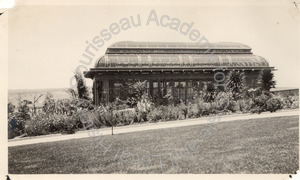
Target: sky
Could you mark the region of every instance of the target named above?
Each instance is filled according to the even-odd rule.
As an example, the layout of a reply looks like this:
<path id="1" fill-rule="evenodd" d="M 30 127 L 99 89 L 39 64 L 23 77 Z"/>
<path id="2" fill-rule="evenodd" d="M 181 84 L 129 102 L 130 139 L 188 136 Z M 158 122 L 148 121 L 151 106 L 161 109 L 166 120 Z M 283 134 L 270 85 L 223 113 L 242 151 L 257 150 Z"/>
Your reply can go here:
<path id="1" fill-rule="evenodd" d="M 67 88 L 71 86 L 70 81 L 76 68 L 81 65 L 87 68 L 92 68 L 98 57 L 102 56 L 109 45 L 119 41 L 158 41 L 181 42 L 192 42 L 188 36 L 167 27 L 157 26 L 153 20 L 147 26 L 147 21 L 152 9 L 156 12 L 159 20 L 164 14 L 172 18 L 178 18 L 181 23 L 193 24 L 193 29 L 199 30 L 200 36 L 204 36 L 211 42 L 239 42 L 252 47 L 253 54 L 259 55 L 267 59 L 270 65 L 276 67 L 275 78 L 278 87 L 299 87 L 299 65 L 300 59 L 299 12 L 292 3 L 281 6 L 207 6 L 203 5 L 195 6 L 72 6 L 18 6 L 9 10 L 8 29 L 8 89 Z M 136 20 L 139 14 L 142 25 L 125 30 L 121 30 L 118 34 L 113 34 L 95 54 L 91 64 L 85 65 L 79 61 L 84 59 L 82 55 L 87 47 L 86 41 L 91 42 L 95 36 L 99 36 L 101 31 L 109 28 L 112 23 L 120 24 L 120 20 L 131 16 Z M 87 78 L 87 84 L 91 85 L 92 81 Z"/>

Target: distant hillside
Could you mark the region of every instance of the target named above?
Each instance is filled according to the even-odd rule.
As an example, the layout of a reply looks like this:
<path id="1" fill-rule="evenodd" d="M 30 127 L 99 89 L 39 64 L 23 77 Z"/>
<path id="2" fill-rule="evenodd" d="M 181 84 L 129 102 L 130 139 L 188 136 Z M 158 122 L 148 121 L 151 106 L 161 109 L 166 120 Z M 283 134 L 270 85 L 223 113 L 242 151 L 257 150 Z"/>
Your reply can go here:
<path id="1" fill-rule="evenodd" d="M 8 102 L 9 102 L 15 105 L 18 105 L 19 100 L 26 100 L 33 101 L 35 96 L 36 98 L 39 97 L 42 93 L 43 95 L 36 104 L 37 106 L 38 107 L 43 105 L 43 102 L 45 98 L 45 95 L 49 92 L 53 95 L 54 99 L 59 99 L 70 98 L 70 96 L 67 92 L 67 89 L 69 88 L 58 88 L 54 89 L 33 89 L 15 90 L 8 90 Z M 91 89 L 89 86 L 90 92 L 91 94 Z"/>

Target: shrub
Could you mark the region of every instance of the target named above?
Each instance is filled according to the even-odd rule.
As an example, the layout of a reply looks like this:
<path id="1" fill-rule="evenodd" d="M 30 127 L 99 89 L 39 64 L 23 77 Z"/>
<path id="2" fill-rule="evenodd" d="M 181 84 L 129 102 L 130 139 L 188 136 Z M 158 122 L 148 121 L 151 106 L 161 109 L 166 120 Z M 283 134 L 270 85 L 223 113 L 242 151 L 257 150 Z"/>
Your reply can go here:
<path id="1" fill-rule="evenodd" d="M 261 95 L 252 99 L 253 101 L 252 108 L 251 112 L 255 113 L 259 113 L 267 111 L 274 112 L 281 109 L 285 107 L 289 107 L 290 104 L 287 103 L 287 100 L 283 100 L 285 99 L 279 95 L 275 95 L 271 93 L 265 92 L 264 91 Z"/>
<path id="2" fill-rule="evenodd" d="M 299 96 L 295 95 L 296 96 L 287 96 L 283 97 L 283 109 L 292 109 L 299 108 Z"/>
<path id="3" fill-rule="evenodd" d="M 95 123 L 95 109 L 91 110 L 85 109 L 81 109 L 77 111 L 76 114 L 74 114 L 80 123 L 81 124 L 80 128 L 88 129 L 96 127 L 100 127 L 100 125 Z"/>
<path id="4" fill-rule="evenodd" d="M 266 109 L 267 111 L 274 112 L 278 110 L 282 109 L 283 105 L 283 99 L 279 96 L 275 96 L 273 97 L 272 97 L 266 101 L 266 105 L 265 103 Z"/>
<path id="5" fill-rule="evenodd" d="M 8 103 L 8 109 L 7 107 L 8 111 L 8 138 L 10 139 L 15 137 L 19 135 L 21 135 L 21 129 L 19 129 L 19 125 L 20 126 L 17 121 L 14 114 L 15 107 L 12 103 Z"/>
<path id="6" fill-rule="evenodd" d="M 25 133 L 30 136 L 44 135 L 52 133 L 74 133 L 81 125 L 79 124 L 81 124 L 79 120 L 78 114 L 76 113 L 71 116 L 66 115 L 50 114 L 43 112 L 39 112 L 41 113 L 35 114 L 33 115 L 31 119 L 26 122 L 25 129 Z"/>
<path id="7" fill-rule="evenodd" d="M 201 116 L 200 113 L 200 109 L 198 105 L 199 104 L 189 103 L 188 106 L 188 117 L 191 118 L 197 118 Z"/>
<path id="8" fill-rule="evenodd" d="M 168 105 L 170 106 L 166 106 L 168 107 L 168 111 L 169 113 L 168 120 L 172 120 L 183 119 L 183 115 L 182 112 L 181 112 L 179 107 L 174 105 Z"/>
<path id="9" fill-rule="evenodd" d="M 238 112 L 239 110 L 240 112 L 240 106 L 238 102 L 234 100 L 230 101 L 230 102 L 227 109 L 231 112 L 234 113 Z"/>
<path id="10" fill-rule="evenodd" d="M 92 100 L 80 99 L 81 98 L 77 98 L 70 100 L 66 99 L 62 100 L 57 100 L 56 105 L 56 107 L 60 107 L 58 105 L 60 102 L 60 101 L 64 101 L 63 103 L 63 107 L 60 108 L 66 109 L 64 110 L 67 111 L 71 111 L 71 113 L 74 112 L 74 108 L 75 108 L 75 112 L 77 108 L 86 109 L 87 109 L 91 110 L 95 108 L 92 102 Z"/>
<path id="11" fill-rule="evenodd" d="M 271 94 L 267 93 L 263 93 L 260 95 L 252 98 L 253 102 L 253 105 L 251 111 L 253 113 L 259 113 L 267 111 L 266 107 L 266 103 L 268 99 L 270 99 Z"/>
<path id="12" fill-rule="evenodd" d="M 50 120 L 49 115 L 48 115 L 44 112 L 40 113 L 36 115 L 33 115 L 31 119 L 26 123 L 25 128 L 25 132 L 28 134 L 26 135 L 33 136 L 49 134 L 51 131 L 51 124 Z"/>
<path id="13" fill-rule="evenodd" d="M 178 106 L 178 107 L 180 111 L 181 112 L 180 117 L 181 118 L 185 119 L 188 118 L 188 113 L 189 109 L 188 105 L 185 104 L 185 103 L 181 101 L 179 105 Z"/>
<path id="14" fill-rule="evenodd" d="M 294 96 L 293 101 L 292 99 L 292 103 L 290 107 L 290 108 L 294 109 L 299 108 L 299 96 Z"/>
<path id="15" fill-rule="evenodd" d="M 19 101 L 18 106 L 17 112 L 14 112 L 14 106 L 11 104 L 8 105 L 8 132 L 9 138 L 13 138 L 20 135 L 24 133 L 24 129 L 25 125 L 30 118 L 30 110 L 28 106 L 28 104 L 32 104 L 32 102 L 31 101 L 23 100 L 21 101 Z"/>
<path id="16" fill-rule="evenodd" d="M 147 115 L 149 112 L 151 107 L 151 103 L 146 96 L 143 96 L 137 103 L 136 109 L 137 115 L 136 121 L 139 122 L 143 121 L 147 121 Z"/>
<path id="17" fill-rule="evenodd" d="M 107 126 L 111 126 L 114 125 L 115 120 L 113 115 L 113 111 L 109 109 L 109 107 L 102 106 L 98 106 L 92 111 L 92 115 L 90 115 L 93 121 L 93 125 L 95 125 L 95 127 Z"/>
<path id="18" fill-rule="evenodd" d="M 124 101 L 118 98 L 116 98 L 116 100 L 112 103 L 112 107 L 113 105 L 115 110 L 120 110 L 129 108 L 129 107 L 126 103 L 126 101 Z"/>
<path id="19" fill-rule="evenodd" d="M 208 115 L 213 112 L 212 107 L 212 103 L 205 102 L 203 99 L 199 98 L 195 100 L 193 104 L 189 105 L 189 111 L 191 112 L 187 112 L 192 116 L 190 117 L 193 117 L 197 118 L 205 115 Z"/>
<path id="20" fill-rule="evenodd" d="M 137 108 L 136 110 L 137 112 L 137 119 L 136 117 L 135 122 L 139 122 L 138 123 L 143 121 L 147 121 L 147 117 L 148 111 L 141 111 L 141 110 Z"/>
<path id="21" fill-rule="evenodd" d="M 134 108 L 127 108 L 129 109 L 118 110 L 114 111 L 114 118 L 116 121 L 118 126 L 119 125 L 128 125 L 133 123 L 136 118 L 136 112 Z"/>
<path id="22" fill-rule="evenodd" d="M 163 116 L 164 112 L 163 113 L 162 108 L 157 107 L 159 108 L 157 108 L 155 107 L 151 109 L 147 115 L 147 119 L 150 121 L 152 121 L 156 122 L 164 119 L 164 114 Z"/>
<path id="23" fill-rule="evenodd" d="M 170 119 L 171 112 L 170 114 L 169 109 L 171 107 L 168 107 L 172 105 L 167 105 L 169 106 L 161 106 L 157 107 L 160 108 L 163 113 L 162 116 L 162 120 L 165 121 L 171 120 Z"/>
<path id="24" fill-rule="evenodd" d="M 54 113 L 55 111 L 55 99 L 54 99 L 52 94 L 48 92 L 47 93 L 45 97 L 43 108 L 42 108 L 44 112 L 50 113 Z"/>
<path id="25" fill-rule="evenodd" d="M 23 127 L 18 121 L 15 117 L 16 116 L 12 116 L 8 118 L 8 138 L 11 139 L 17 136 L 19 136 L 24 132 L 24 128 Z"/>
<path id="26" fill-rule="evenodd" d="M 232 103 L 234 102 L 233 96 L 232 92 L 228 91 L 230 92 L 219 92 L 215 98 L 214 102 L 212 104 L 212 112 L 216 112 L 220 111 L 225 112 L 229 111 L 230 109 L 236 111 L 235 108 Z"/>
<path id="27" fill-rule="evenodd" d="M 150 115 L 147 115 L 147 119 L 149 116 L 152 120 L 155 119 L 160 119 L 164 121 L 172 120 L 183 119 L 184 119 L 184 116 L 182 112 L 181 112 L 179 107 L 174 105 L 170 105 L 166 106 L 160 105 L 162 106 L 152 107 L 150 111 L 149 111 Z M 151 111 L 154 111 L 153 114 Z"/>
<path id="28" fill-rule="evenodd" d="M 86 107 L 86 108 L 90 106 L 88 102 L 81 102 L 80 99 L 75 99 L 71 100 L 67 99 L 62 99 L 55 101 L 53 104 L 54 111 L 52 112 L 48 112 L 51 113 L 62 114 L 71 115 L 77 111 L 77 108 L 81 108 Z M 46 110 L 45 112 L 47 112 Z"/>
<path id="29" fill-rule="evenodd" d="M 90 121 L 85 121 L 84 124 L 88 127 L 95 127 L 99 128 L 102 126 L 108 126 L 108 127 L 120 125 L 125 125 L 132 124 L 137 118 L 137 114 L 135 109 L 133 108 L 128 108 L 128 107 L 125 102 L 117 98 L 114 102 L 110 103 L 109 102 L 106 106 L 102 105 L 96 107 L 91 110 L 86 110 L 85 114 L 86 118 L 84 119 L 90 119 Z"/>
<path id="30" fill-rule="evenodd" d="M 79 113 L 77 112 L 71 115 L 64 115 L 64 129 L 63 127 L 64 131 L 65 132 L 71 134 L 75 133 L 78 130 L 83 127 L 81 122 L 80 120 Z"/>
<path id="31" fill-rule="evenodd" d="M 200 107 L 199 112 L 200 110 L 200 115 L 202 116 L 206 115 L 206 116 L 210 114 L 211 112 L 212 114 L 212 105 L 211 103 L 203 102 L 201 101 L 199 104 L 199 109 Z"/>
<path id="32" fill-rule="evenodd" d="M 244 112 L 245 113 L 250 112 L 253 106 L 254 102 L 253 103 L 252 99 L 248 98 L 250 99 L 245 99 L 239 100 L 238 99 L 237 104 L 239 107 L 240 111 Z"/>

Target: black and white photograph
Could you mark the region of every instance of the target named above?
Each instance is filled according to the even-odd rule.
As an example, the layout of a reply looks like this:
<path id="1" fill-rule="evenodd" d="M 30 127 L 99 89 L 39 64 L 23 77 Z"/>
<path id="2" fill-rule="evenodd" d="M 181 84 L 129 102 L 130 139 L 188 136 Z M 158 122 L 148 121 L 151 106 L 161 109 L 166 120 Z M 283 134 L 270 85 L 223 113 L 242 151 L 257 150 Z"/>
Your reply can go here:
<path id="1" fill-rule="evenodd" d="M 29 1 L 14 1 L 14 7 L 0 9 L 1 37 L 1 55 L 1 114 L 3 121 L 1 132 L 2 154 L 1 179 L 81 179 L 93 174 L 96 179 L 128 174 L 130 179 L 142 179 L 138 175 L 173 175 L 169 176 L 157 176 L 158 179 L 178 178 L 197 179 L 285 179 L 296 178 L 299 168 L 299 127 L 300 1 L 294 0 L 192 1 L 101 1 L 89 0 Z M 122 179 L 126 176 L 116 176 Z"/>

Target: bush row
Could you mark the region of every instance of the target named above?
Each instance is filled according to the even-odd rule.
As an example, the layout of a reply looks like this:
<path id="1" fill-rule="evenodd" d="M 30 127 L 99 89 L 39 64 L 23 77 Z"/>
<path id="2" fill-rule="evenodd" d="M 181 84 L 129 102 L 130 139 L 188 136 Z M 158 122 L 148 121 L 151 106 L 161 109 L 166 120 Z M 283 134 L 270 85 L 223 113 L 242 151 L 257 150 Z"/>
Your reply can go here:
<path id="1" fill-rule="evenodd" d="M 76 108 L 76 101 L 65 101 L 56 103 L 60 106 L 68 107 L 61 111 L 55 110 L 55 105 L 47 105 L 48 109 L 44 108 L 44 110 L 36 113 L 28 114 L 28 111 L 20 110 L 19 111 L 17 116 L 11 116 L 9 119 L 9 137 L 12 138 L 18 135 L 25 133 L 29 136 L 44 135 L 54 133 L 73 133 L 81 129 L 99 128 L 106 126 L 110 126 L 129 125 L 134 123 L 147 122 L 152 122 L 178 120 L 189 118 L 196 118 L 213 114 L 215 114 L 221 111 L 223 114 L 240 113 L 249 113 L 274 112 L 281 109 L 290 109 L 299 108 L 299 100 L 298 96 L 283 96 L 263 93 L 258 96 L 235 100 L 232 96 L 232 94 L 227 92 L 220 92 L 215 98 L 213 102 L 207 102 L 201 98 L 197 98 L 192 102 L 186 104 L 182 102 L 176 105 L 154 105 L 149 101 L 143 100 L 137 103 L 136 108 L 127 108 L 123 105 L 120 111 L 120 105 L 110 104 L 106 106 L 101 105 L 101 106 L 90 108 L 89 104 L 84 107 Z M 21 118 L 26 116 L 26 120 Z"/>

